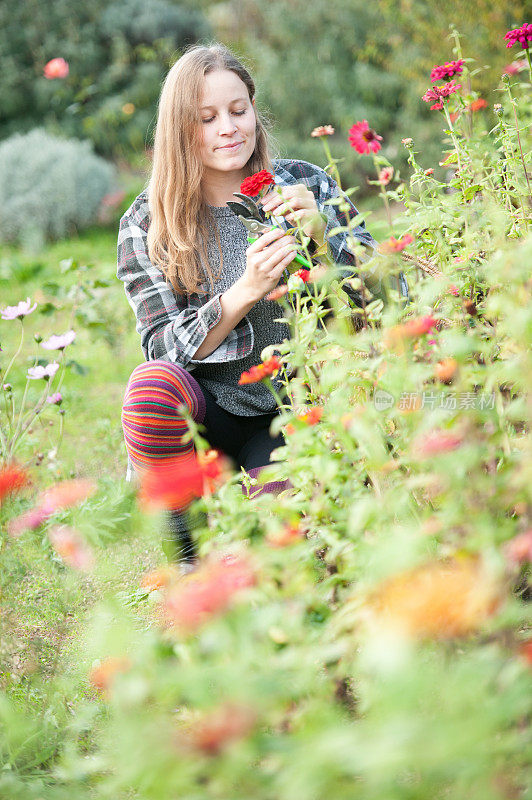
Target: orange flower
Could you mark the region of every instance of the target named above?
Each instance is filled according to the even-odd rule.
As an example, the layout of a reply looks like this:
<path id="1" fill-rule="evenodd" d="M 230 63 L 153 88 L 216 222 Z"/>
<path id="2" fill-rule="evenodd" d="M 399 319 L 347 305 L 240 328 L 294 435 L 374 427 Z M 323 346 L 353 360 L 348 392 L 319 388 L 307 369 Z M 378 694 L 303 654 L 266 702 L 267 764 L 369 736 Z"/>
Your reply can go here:
<path id="1" fill-rule="evenodd" d="M 412 234 L 405 234 L 402 238 L 398 239 L 392 236 L 387 240 L 381 243 L 379 247 L 379 252 L 386 254 L 392 254 L 396 252 L 401 252 L 406 247 L 414 241 Z"/>
<path id="2" fill-rule="evenodd" d="M 150 468 L 143 473 L 141 480 L 141 486 L 138 496 L 139 505 L 145 510 L 151 510 L 163 508 L 172 509 L 181 509 L 190 504 L 195 497 L 199 497 L 209 493 L 221 482 L 227 473 L 227 460 L 216 451 L 209 451 L 209 456 L 193 456 L 167 459 L 160 465 Z"/>
<path id="3" fill-rule="evenodd" d="M 299 541 L 304 537 L 304 534 L 298 525 L 285 525 L 283 528 L 275 532 L 269 532 L 265 538 L 268 545 L 275 548 L 282 548 L 294 544 Z"/>
<path id="4" fill-rule="evenodd" d="M 216 755 L 226 748 L 233 742 L 243 738 L 250 733 L 256 723 L 257 713 L 249 706 L 229 702 L 221 705 L 209 712 L 205 713 L 198 719 L 190 723 L 185 730 L 185 742 L 194 749 L 210 756 Z"/>
<path id="5" fill-rule="evenodd" d="M 82 571 L 87 571 L 93 566 L 94 560 L 92 552 L 77 531 L 66 525 L 56 526 L 48 532 L 49 539 L 54 549 L 66 564 L 74 569 Z"/>
<path id="6" fill-rule="evenodd" d="M 314 406 L 316 407 L 311 407 L 308 411 L 298 416 L 298 418 L 307 425 L 312 426 L 318 423 L 321 419 L 323 415 L 323 408 L 319 406 Z"/>
<path id="7" fill-rule="evenodd" d="M 487 102 L 482 98 L 478 98 L 471 103 L 469 107 L 471 111 L 475 112 L 483 108 L 487 107 Z"/>
<path id="8" fill-rule="evenodd" d="M 435 375 L 440 382 L 444 383 L 450 383 L 456 374 L 458 365 L 455 359 L 451 358 L 445 358 L 435 365 Z"/>
<path id="9" fill-rule="evenodd" d="M 244 371 L 239 380 L 239 385 L 244 385 L 259 382 L 277 373 L 277 371 L 281 368 L 282 364 L 277 356 L 272 356 L 261 364 L 251 367 L 249 371 Z"/>
<path id="10" fill-rule="evenodd" d="M 446 562 L 429 563 L 392 577 L 379 585 L 369 596 L 367 605 L 370 615 L 414 638 L 447 638 L 467 635 L 477 630 L 498 608 L 501 600 L 499 587 L 486 575 L 475 560 L 460 561 L 453 559 Z"/>
<path id="11" fill-rule="evenodd" d="M 108 692 L 117 674 L 125 672 L 130 668 L 131 664 L 130 660 L 124 656 L 118 657 L 109 657 L 105 659 L 96 667 L 91 670 L 89 674 L 89 681 L 96 690 L 104 693 Z"/>
<path id="12" fill-rule="evenodd" d="M 19 491 L 30 483 L 30 478 L 27 472 L 22 468 L 13 463 L 0 470 L 0 506 L 4 497 Z"/>
<path id="13" fill-rule="evenodd" d="M 333 135 L 335 131 L 334 127 L 330 125 L 324 125 L 316 127 L 311 133 L 310 137 L 317 137 Z"/>
<path id="14" fill-rule="evenodd" d="M 195 631 L 211 618 L 224 612 L 231 604 L 234 598 L 240 591 L 253 585 L 255 581 L 254 573 L 249 563 L 245 558 L 233 555 L 211 558 L 195 571 L 186 575 L 175 586 L 170 588 L 162 605 L 163 616 L 167 624 L 185 633 Z"/>
<path id="15" fill-rule="evenodd" d="M 394 326 L 385 333 L 384 341 L 387 347 L 401 342 L 406 339 L 410 339 L 417 338 L 428 333 L 435 327 L 437 321 L 432 315 L 428 315 L 421 318 L 417 318 L 411 319 L 400 325 Z"/>
<path id="16" fill-rule="evenodd" d="M 41 493 L 40 497 L 37 504 L 44 512 L 50 515 L 56 511 L 76 505 L 82 502 L 92 495 L 96 490 L 96 485 L 93 481 L 84 479 L 76 479 L 58 483 Z"/>
<path id="17" fill-rule="evenodd" d="M 167 588 L 181 577 L 181 575 L 175 567 L 169 566 L 165 566 L 151 571 L 144 576 L 140 585 L 149 592 Z"/>

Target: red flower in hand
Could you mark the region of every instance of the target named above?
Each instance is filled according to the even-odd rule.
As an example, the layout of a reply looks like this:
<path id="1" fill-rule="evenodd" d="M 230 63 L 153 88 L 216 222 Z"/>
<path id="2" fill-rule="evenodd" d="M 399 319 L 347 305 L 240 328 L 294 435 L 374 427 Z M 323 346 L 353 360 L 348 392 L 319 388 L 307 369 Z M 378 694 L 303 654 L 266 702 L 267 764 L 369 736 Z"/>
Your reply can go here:
<path id="1" fill-rule="evenodd" d="M 362 154 L 377 153 L 381 148 L 380 141 L 382 141 L 382 136 L 378 135 L 373 129 L 369 128 L 367 121 L 365 120 L 354 124 L 349 131 L 348 138 L 352 147 Z"/>
<path id="2" fill-rule="evenodd" d="M 240 193 L 253 197 L 257 196 L 264 187 L 275 183 L 274 176 L 266 170 L 262 170 L 246 178 L 245 178 L 240 187 Z"/>

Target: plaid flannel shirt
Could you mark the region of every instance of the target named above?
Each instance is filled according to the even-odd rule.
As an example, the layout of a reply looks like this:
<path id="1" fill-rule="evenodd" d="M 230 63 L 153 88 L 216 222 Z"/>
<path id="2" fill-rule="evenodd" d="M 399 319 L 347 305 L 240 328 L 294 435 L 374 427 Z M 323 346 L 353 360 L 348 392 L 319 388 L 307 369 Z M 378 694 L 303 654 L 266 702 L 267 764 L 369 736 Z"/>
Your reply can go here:
<path id="1" fill-rule="evenodd" d="M 212 353 L 201 360 L 195 360 L 193 356 L 211 330 L 220 320 L 222 312 L 219 293 L 212 296 L 206 294 L 176 295 L 160 269 L 149 261 L 147 245 L 147 233 L 150 219 L 147 194 L 144 190 L 135 200 L 120 220 L 117 251 L 118 260 L 117 277 L 124 282 L 126 297 L 136 316 L 136 330 L 140 334 L 142 351 L 146 360 L 162 359 L 176 363 L 190 371 L 199 363 L 218 363 L 241 359 L 250 353 L 253 347 L 254 332 L 246 315 Z M 304 161 L 277 158 L 273 161 L 275 184 L 281 186 L 302 183 L 313 191 L 319 211 L 327 216 L 326 235 L 333 260 L 338 264 L 354 267 L 354 258 L 346 247 L 346 233 L 340 233 L 328 237 L 329 230 L 345 223 L 345 216 L 335 205 L 324 205 L 326 201 L 339 195 L 338 185 L 323 169 Z M 371 255 L 377 245 L 363 223 L 353 230 L 354 236 L 368 247 Z M 352 219 L 358 212 L 350 201 L 349 215 Z M 343 276 L 353 276 L 354 269 L 340 270 Z M 356 295 L 345 286 L 345 291 L 356 299 Z M 405 284 L 403 276 L 403 293 Z"/>

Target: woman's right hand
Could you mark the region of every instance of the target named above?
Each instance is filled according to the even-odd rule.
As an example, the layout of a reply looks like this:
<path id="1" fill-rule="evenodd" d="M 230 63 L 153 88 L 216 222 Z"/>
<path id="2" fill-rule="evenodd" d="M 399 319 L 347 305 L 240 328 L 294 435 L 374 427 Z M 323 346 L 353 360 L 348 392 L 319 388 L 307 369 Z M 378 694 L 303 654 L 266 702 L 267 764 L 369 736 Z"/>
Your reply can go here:
<path id="1" fill-rule="evenodd" d="M 257 295 L 257 300 L 262 298 L 277 286 L 284 270 L 293 260 L 297 247 L 295 237 L 287 234 L 282 228 L 273 228 L 260 236 L 246 251 L 246 268 L 241 280 Z"/>

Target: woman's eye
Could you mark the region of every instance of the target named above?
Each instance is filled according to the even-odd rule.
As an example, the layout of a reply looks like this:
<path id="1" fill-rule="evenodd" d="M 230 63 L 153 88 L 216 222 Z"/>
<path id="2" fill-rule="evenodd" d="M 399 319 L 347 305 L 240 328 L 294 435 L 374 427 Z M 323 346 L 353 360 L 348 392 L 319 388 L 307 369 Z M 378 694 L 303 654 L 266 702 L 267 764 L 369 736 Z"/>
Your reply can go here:
<path id="1" fill-rule="evenodd" d="M 240 116 L 245 114 L 247 110 L 248 109 L 243 109 L 243 110 L 231 112 L 235 115 Z M 202 119 L 202 123 L 209 123 L 213 121 L 214 120 L 214 116 L 213 116 L 209 118 L 204 118 Z"/>

